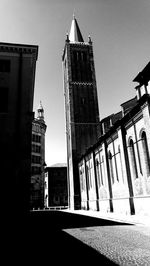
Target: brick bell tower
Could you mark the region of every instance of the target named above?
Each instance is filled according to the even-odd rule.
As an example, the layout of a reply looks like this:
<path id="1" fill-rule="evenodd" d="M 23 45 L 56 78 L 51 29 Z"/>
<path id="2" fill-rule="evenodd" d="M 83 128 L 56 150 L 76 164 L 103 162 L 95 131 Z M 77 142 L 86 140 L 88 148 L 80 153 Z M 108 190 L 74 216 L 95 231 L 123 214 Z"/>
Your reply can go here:
<path id="1" fill-rule="evenodd" d="M 98 138 L 98 134 L 99 114 L 96 81 L 94 63 L 92 42 L 90 37 L 88 38 L 88 42 L 84 42 L 83 38 L 76 19 L 74 15 L 71 25 L 70 34 L 67 34 L 62 58 L 63 66 L 64 91 L 65 101 L 66 130 L 67 152 L 68 178 L 68 185 L 69 207 L 72 209 L 81 209 L 80 192 L 80 186 L 78 168 L 78 164 L 79 160 L 86 150 L 88 148 L 96 142 Z"/>

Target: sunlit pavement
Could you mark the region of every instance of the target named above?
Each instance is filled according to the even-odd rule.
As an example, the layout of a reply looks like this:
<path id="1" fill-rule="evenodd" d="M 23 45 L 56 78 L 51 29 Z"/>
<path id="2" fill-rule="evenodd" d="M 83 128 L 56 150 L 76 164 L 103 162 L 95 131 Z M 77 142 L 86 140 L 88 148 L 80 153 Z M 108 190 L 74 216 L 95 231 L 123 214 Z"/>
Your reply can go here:
<path id="1" fill-rule="evenodd" d="M 71 229 L 66 229 L 65 231 L 78 239 L 96 250 L 101 254 L 102 254 L 108 258 L 112 261 L 119 265 L 150 265 L 150 230 L 148 230 L 144 227 L 140 226 L 122 226 L 116 225 L 118 226 L 102 226 L 81 228 Z"/>
<path id="2" fill-rule="evenodd" d="M 67 265 L 78 264 L 83 263 L 83 265 L 96 262 L 100 265 L 150 265 L 150 227 L 143 225 L 124 222 L 120 222 L 106 218 L 95 217 L 91 215 L 83 215 L 82 213 L 66 211 L 39 211 L 31 213 L 30 217 L 21 224 L 18 230 L 12 228 L 13 234 L 8 241 L 7 246 L 11 252 L 7 252 L 6 260 L 9 259 L 18 265 L 27 264 L 36 265 L 37 263 L 51 265 L 58 265 L 62 264 Z"/>
<path id="3" fill-rule="evenodd" d="M 66 229 L 64 231 L 96 250 L 101 254 L 107 257 L 110 261 L 114 262 L 118 265 L 146 265 L 150 265 L 150 218 L 147 216 L 131 216 L 121 215 L 119 216 L 113 213 L 103 214 L 93 211 L 72 211 L 72 213 L 76 213 L 86 215 L 92 217 L 96 217 L 100 219 L 105 219 L 111 221 L 125 222 L 126 224 L 122 225 L 117 224 L 112 226 L 113 225 L 94 226 L 90 227 Z M 127 225 L 126 223 L 131 223 L 131 225 Z"/>
<path id="4" fill-rule="evenodd" d="M 125 266 L 129 265 L 133 266 L 134 265 L 150 265 L 150 229 L 142 226 L 122 226 L 117 225 L 113 226 L 109 226 L 101 226 L 70 229 L 65 229 L 65 232 L 76 238 L 91 247 L 95 250 L 107 257 L 110 261 L 114 262 L 118 265 L 125 265 Z"/>

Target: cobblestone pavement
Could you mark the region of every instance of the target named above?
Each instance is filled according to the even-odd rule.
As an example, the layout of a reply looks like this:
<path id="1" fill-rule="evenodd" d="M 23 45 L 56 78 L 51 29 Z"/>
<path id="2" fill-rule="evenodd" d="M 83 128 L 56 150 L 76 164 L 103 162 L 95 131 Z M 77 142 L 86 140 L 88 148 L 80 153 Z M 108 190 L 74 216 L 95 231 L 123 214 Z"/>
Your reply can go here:
<path id="1" fill-rule="evenodd" d="M 24 264 L 37 265 L 70 265 L 96 265 L 100 266 L 109 265 L 121 265 L 132 266 L 137 265 L 150 266 L 150 227 L 139 224 L 137 225 L 122 221 L 117 221 L 102 217 L 93 217 L 98 214 L 82 213 L 66 211 L 37 211 L 32 213 L 24 219 L 17 219 L 14 224 L 12 217 L 9 218 L 7 225 L 3 228 L 4 234 L 3 233 L 2 243 L 5 265 L 20 265 Z"/>
<path id="2" fill-rule="evenodd" d="M 118 265 L 132 266 L 136 265 L 149 266 L 150 264 L 150 227 L 145 226 L 125 225 L 116 225 L 112 226 L 94 226 L 90 227 L 78 228 L 65 229 L 64 231 L 96 250 L 101 254 L 105 256 L 110 260 Z"/>

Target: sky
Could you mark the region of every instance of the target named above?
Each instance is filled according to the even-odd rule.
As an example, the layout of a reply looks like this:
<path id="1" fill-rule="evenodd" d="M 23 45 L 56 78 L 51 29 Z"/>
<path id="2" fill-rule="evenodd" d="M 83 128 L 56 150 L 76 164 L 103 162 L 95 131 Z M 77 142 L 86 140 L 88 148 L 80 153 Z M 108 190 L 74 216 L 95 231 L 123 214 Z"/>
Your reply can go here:
<path id="1" fill-rule="evenodd" d="M 57 163 L 66 163 L 66 156 L 65 113 L 64 102 L 63 81 L 62 64 L 62 54 L 65 43 L 66 33 L 70 31 L 71 22 L 74 12 L 85 42 L 90 34 L 93 44 L 98 96 L 100 117 L 100 120 L 113 113 L 120 111 L 120 104 L 136 96 L 135 87 L 137 84 L 132 82 L 135 77 L 146 65 L 150 60 L 150 0 L 0 0 L 0 42 L 4 42 L 25 44 L 38 45 L 39 49 L 38 59 L 36 69 L 33 110 L 35 113 L 41 100 L 45 113 L 45 120 L 47 127 L 45 142 L 45 156 L 47 167 Z"/>

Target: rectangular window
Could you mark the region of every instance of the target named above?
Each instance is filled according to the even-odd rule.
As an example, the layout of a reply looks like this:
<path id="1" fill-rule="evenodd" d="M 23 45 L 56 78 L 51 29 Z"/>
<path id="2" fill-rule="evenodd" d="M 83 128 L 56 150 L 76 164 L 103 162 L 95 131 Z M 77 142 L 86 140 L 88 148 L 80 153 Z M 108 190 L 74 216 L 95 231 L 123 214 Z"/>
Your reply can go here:
<path id="1" fill-rule="evenodd" d="M 8 88 L 4 87 L 0 87 L 0 113 L 7 113 L 8 111 Z"/>
<path id="2" fill-rule="evenodd" d="M 35 142 L 40 143 L 41 141 L 41 136 L 39 135 L 37 135 L 33 133 L 32 136 L 32 141 Z"/>
<path id="3" fill-rule="evenodd" d="M 0 60 L 0 72 L 10 72 L 10 60 Z"/>
<path id="4" fill-rule="evenodd" d="M 41 142 L 41 136 L 37 135 L 36 136 L 36 142 L 39 143 Z"/>
<path id="5" fill-rule="evenodd" d="M 41 157 L 40 156 L 32 155 L 32 163 L 37 164 L 41 164 Z"/>
<path id="6" fill-rule="evenodd" d="M 42 174 L 41 173 L 41 168 L 36 166 L 32 166 L 32 175 Z"/>

